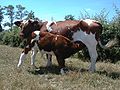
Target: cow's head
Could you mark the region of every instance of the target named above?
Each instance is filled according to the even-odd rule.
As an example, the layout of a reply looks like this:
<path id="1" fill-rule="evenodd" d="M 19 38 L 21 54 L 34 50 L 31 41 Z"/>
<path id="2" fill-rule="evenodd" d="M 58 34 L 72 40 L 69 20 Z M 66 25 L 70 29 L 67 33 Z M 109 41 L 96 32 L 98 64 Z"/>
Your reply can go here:
<path id="1" fill-rule="evenodd" d="M 20 37 L 23 39 L 29 38 L 29 37 L 33 31 L 38 30 L 41 28 L 42 24 L 42 22 L 31 20 L 20 20 L 22 21 L 18 21 L 14 22 L 15 25 L 19 27 L 20 27 L 21 31 L 20 33 Z"/>

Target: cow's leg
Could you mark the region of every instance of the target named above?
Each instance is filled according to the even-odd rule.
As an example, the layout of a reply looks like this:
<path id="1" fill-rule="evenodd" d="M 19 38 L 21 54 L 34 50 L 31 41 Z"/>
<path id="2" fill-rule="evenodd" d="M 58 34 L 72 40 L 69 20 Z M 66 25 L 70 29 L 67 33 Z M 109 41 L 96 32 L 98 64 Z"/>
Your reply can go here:
<path id="1" fill-rule="evenodd" d="M 92 72 L 94 72 L 96 70 L 96 66 L 95 66 L 98 55 L 96 49 L 96 45 L 92 45 L 94 46 L 89 46 L 87 47 L 89 52 L 91 63 L 90 68 L 89 66 L 89 71 Z"/>
<path id="2" fill-rule="evenodd" d="M 19 61 L 17 65 L 17 67 L 20 67 L 24 60 L 26 56 L 26 55 L 23 51 L 20 56 Z"/>
<path id="3" fill-rule="evenodd" d="M 46 68 L 47 67 L 53 66 L 52 65 L 52 55 L 48 54 L 46 54 L 47 60 Z"/>
<path id="4" fill-rule="evenodd" d="M 17 67 L 20 67 L 23 62 L 24 61 L 26 56 L 31 49 L 32 48 L 26 47 L 22 53 L 21 53 L 18 64 L 17 63 Z"/>
<path id="5" fill-rule="evenodd" d="M 48 51 L 41 50 L 41 58 L 42 56 L 45 61 L 47 58 L 47 62 L 46 67 L 50 67 L 52 64 L 52 53 L 50 52 L 46 52 Z M 45 59 L 44 54 L 46 54 L 46 58 Z"/>
<path id="6" fill-rule="evenodd" d="M 65 74 L 65 70 L 64 72 L 65 66 L 65 60 L 61 58 L 57 58 L 58 63 L 60 68 L 60 72 L 63 76 Z"/>
<path id="7" fill-rule="evenodd" d="M 34 67 L 36 67 L 35 64 L 35 58 L 38 51 L 38 47 L 36 46 L 35 45 L 32 49 L 31 61 L 31 65 Z"/>

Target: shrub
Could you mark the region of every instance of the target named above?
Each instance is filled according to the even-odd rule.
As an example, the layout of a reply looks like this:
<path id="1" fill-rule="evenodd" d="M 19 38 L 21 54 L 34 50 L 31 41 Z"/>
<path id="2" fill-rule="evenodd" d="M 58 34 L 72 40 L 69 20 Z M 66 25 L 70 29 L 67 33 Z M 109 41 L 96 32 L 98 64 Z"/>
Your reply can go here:
<path id="1" fill-rule="evenodd" d="M 19 29 L 16 27 L 14 27 L 12 31 L 5 31 L 1 33 L 0 34 L 1 35 L 0 38 L 1 42 L 6 45 L 10 45 L 11 46 L 16 47 L 20 46 L 21 42 L 21 39 L 19 37 Z"/>

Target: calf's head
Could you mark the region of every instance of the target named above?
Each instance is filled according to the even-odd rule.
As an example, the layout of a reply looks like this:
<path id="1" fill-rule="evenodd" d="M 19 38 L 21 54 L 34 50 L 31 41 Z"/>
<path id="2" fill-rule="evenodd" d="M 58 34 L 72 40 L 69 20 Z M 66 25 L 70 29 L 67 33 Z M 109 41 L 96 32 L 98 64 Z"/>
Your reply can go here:
<path id="1" fill-rule="evenodd" d="M 29 38 L 29 37 L 33 31 L 38 30 L 41 28 L 42 24 L 42 22 L 30 20 L 20 20 L 22 21 L 18 21 L 14 22 L 15 25 L 19 27 L 20 27 L 21 31 L 20 33 L 20 37 L 23 39 Z"/>

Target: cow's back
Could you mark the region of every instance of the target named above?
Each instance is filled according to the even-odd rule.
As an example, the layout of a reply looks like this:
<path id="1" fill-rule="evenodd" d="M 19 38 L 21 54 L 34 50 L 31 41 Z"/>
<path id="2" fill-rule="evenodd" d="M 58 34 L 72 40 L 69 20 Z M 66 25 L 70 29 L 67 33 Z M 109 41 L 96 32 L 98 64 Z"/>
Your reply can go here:
<path id="1" fill-rule="evenodd" d="M 57 31 L 59 32 L 65 29 L 69 29 L 73 27 L 78 24 L 79 24 L 80 21 L 76 20 L 68 20 L 64 21 L 59 21 L 55 23 L 57 24 L 54 24 L 50 27 L 53 28 L 53 31 L 59 30 Z"/>

